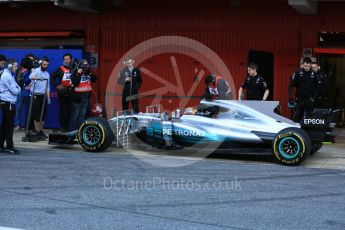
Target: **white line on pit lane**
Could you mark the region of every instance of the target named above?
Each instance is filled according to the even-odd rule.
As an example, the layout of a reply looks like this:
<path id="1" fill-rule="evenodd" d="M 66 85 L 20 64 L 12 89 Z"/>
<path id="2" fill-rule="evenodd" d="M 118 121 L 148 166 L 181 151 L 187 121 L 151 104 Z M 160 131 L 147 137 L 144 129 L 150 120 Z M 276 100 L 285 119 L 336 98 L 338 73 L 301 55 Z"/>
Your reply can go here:
<path id="1" fill-rule="evenodd" d="M 1 227 L 0 226 L 0 230 L 25 230 L 23 229 L 13 228 Z"/>

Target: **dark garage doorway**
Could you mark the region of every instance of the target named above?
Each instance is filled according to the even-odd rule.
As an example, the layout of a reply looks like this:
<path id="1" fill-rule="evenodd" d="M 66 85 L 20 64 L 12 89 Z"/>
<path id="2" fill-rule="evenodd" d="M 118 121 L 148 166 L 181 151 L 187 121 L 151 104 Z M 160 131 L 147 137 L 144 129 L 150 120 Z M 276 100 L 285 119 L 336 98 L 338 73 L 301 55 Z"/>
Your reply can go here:
<path id="1" fill-rule="evenodd" d="M 345 94 L 343 89 L 345 88 L 345 32 L 319 32 L 319 38 L 318 47 L 314 49 L 320 66 L 322 71 L 326 73 L 328 77 L 328 88 L 327 103 L 330 108 L 336 108 L 345 109 Z M 341 123 L 343 128 L 345 123 L 345 117 L 343 112 L 341 119 Z"/>
<path id="2" fill-rule="evenodd" d="M 255 62 L 258 66 L 258 74 L 263 77 L 264 77 L 267 82 L 269 90 L 269 95 L 267 99 L 268 100 L 273 100 L 274 91 L 273 93 L 274 85 L 274 76 L 273 78 L 274 70 L 274 60 L 273 53 L 269 52 L 262 51 L 250 50 L 248 53 L 248 63 Z"/>

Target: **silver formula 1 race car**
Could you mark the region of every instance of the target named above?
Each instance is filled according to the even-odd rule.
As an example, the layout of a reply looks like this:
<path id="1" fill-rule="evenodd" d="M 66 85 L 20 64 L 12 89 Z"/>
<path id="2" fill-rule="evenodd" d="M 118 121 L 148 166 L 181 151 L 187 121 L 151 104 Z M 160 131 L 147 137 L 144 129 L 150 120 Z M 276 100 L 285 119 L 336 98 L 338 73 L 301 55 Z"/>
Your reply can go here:
<path id="1" fill-rule="evenodd" d="M 316 152 L 321 148 L 324 141 L 334 142 L 334 137 L 331 133 L 334 127 L 337 115 L 341 111 L 323 110 L 314 110 L 313 116 L 303 118 L 300 124 L 292 121 L 274 112 L 279 103 L 275 101 L 250 101 L 218 100 L 210 101 L 202 100 L 199 106 L 185 109 L 181 116 L 179 110 L 173 111 L 170 118 L 166 112 L 152 111 L 148 107 L 146 113 L 132 114 L 125 113 L 109 120 L 99 117 L 87 119 L 78 130 L 68 133 L 54 133 L 49 135 L 49 144 L 63 144 L 72 143 L 76 139 L 86 151 L 97 152 L 106 150 L 114 141 L 119 145 L 125 145 L 129 137 L 135 137 L 135 142 L 142 142 L 157 147 L 167 149 L 207 149 L 220 150 L 231 153 L 237 150 L 248 153 L 266 150 L 271 151 L 277 160 L 285 165 L 296 165 L 303 161 L 308 155 Z"/>

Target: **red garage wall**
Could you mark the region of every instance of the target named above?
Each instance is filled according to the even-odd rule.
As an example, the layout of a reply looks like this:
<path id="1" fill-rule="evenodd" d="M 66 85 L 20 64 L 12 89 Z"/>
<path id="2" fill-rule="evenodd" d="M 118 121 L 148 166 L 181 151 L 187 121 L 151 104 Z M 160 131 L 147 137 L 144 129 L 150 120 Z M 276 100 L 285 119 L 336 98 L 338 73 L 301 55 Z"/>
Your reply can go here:
<path id="1" fill-rule="evenodd" d="M 274 99 L 281 101 L 283 112 L 288 115 L 286 105 L 288 100 L 287 89 L 289 77 L 296 68 L 304 47 L 317 47 L 317 36 L 319 31 L 345 31 L 345 3 L 338 2 L 326 3 L 319 3 L 317 16 L 303 16 L 287 5 L 287 1 L 241 1 L 239 6 L 231 6 L 228 0 L 208 1 L 210 0 L 166 1 L 151 0 L 143 1 L 125 0 L 123 6 L 113 7 L 110 0 L 100 15 L 84 14 L 56 7 L 49 3 L 40 4 L 34 3 L 17 8 L 1 7 L 0 11 L 3 21 L 0 31 L 84 31 L 86 40 L 85 46 L 94 46 L 100 60 L 98 72 L 100 80 L 96 87 L 101 100 L 105 101 L 105 89 L 110 75 L 115 65 L 126 52 L 141 42 L 154 37 L 167 35 L 188 37 L 203 43 L 217 53 L 229 68 L 237 90 L 246 73 L 247 54 L 250 49 L 273 52 L 275 65 L 274 74 Z M 168 56 L 156 56 L 145 61 L 142 65 L 156 72 L 173 83 L 174 79 Z M 194 69 L 198 64 L 190 58 L 181 56 L 176 56 L 180 69 L 184 87 L 189 87 L 194 81 Z M 158 86 L 157 81 L 144 75 L 143 92 Z M 162 100 L 168 109 L 177 105 L 176 100 L 172 97 Z M 194 95 L 201 95 L 204 87 L 199 86 Z M 152 100 L 143 98 L 141 109 Z M 164 95 L 176 96 L 173 92 L 169 92 Z"/>

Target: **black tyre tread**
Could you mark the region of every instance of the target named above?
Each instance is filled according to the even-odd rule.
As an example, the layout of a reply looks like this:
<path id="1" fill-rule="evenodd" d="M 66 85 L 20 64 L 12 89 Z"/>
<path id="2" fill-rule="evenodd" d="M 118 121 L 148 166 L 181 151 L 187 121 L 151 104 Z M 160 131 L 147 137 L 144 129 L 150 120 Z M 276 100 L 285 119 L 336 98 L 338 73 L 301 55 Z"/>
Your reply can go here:
<path id="1" fill-rule="evenodd" d="M 313 143 L 312 146 L 311 150 L 311 154 L 313 154 L 317 152 L 322 148 L 323 144 L 324 143 Z"/>
<path id="2" fill-rule="evenodd" d="M 312 146 L 310 138 L 308 134 L 303 130 L 299 128 L 291 127 L 289 128 L 287 128 L 280 131 L 273 140 L 272 144 L 272 148 L 273 154 L 277 160 L 281 163 L 285 165 L 298 165 L 306 159 L 311 152 L 312 148 Z M 298 134 L 302 137 L 303 141 L 304 142 L 306 147 L 306 151 L 302 158 L 300 158 L 297 162 L 291 163 L 283 162 L 280 160 L 279 160 L 274 151 L 275 145 L 274 147 L 275 138 L 284 133 L 290 132 L 292 131 Z"/>
<path id="3" fill-rule="evenodd" d="M 77 138 L 79 143 L 86 151 L 93 152 L 100 152 L 105 150 L 111 145 L 113 140 L 113 136 L 114 136 L 110 126 L 107 120 L 101 117 L 93 117 L 88 119 L 81 125 L 81 126 L 78 131 Z M 84 146 L 82 141 L 81 139 L 81 135 L 78 134 L 82 131 L 80 130 L 86 125 L 84 125 L 86 121 L 91 121 L 95 122 L 100 126 L 101 126 L 104 131 L 105 139 L 103 144 L 96 149 L 89 149 L 85 146 Z"/>
<path id="4" fill-rule="evenodd" d="M 108 121 L 102 117 L 95 117 L 93 118 L 89 118 L 91 119 L 95 119 L 95 120 L 100 122 L 105 128 L 106 132 L 106 138 L 105 136 L 106 140 L 105 143 L 106 143 L 101 149 L 100 151 L 103 151 L 107 149 L 112 143 L 114 135 Z"/>

